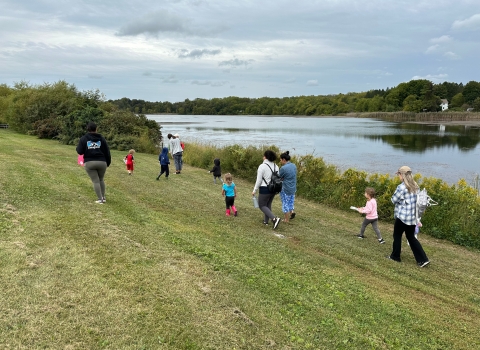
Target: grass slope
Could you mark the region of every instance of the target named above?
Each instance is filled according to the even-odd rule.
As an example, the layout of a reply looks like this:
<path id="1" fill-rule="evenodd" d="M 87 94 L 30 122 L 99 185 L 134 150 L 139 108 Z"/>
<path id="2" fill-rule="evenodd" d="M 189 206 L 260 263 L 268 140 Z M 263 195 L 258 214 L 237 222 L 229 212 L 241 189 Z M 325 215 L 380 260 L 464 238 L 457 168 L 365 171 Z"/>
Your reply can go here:
<path id="1" fill-rule="evenodd" d="M 262 226 L 262 213 L 251 204 L 252 184 L 235 178 L 239 193 L 236 203 L 240 216 L 225 218 L 220 185 L 213 185 L 211 176 L 205 170 L 186 166 L 183 173 L 154 181 L 159 168 L 156 155 L 136 154 L 136 169 L 133 176 L 128 176 L 122 161 L 124 153 L 114 151 L 112 164 L 106 173 L 107 205 L 98 205 L 90 182 L 83 168 L 77 166 L 75 148 L 0 129 L 0 348 L 11 349 L 409 349 L 480 349 L 480 280 L 479 253 L 422 235 L 421 241 L 433 264 L 424 269 L 418 268 L 405 241 L 401 264 L 384 258 L 390 251 L 392 226 L 380 222 L 379 226 L 388 244 L 379 245 L 370 226 L 363 242 L 352 235 L 359 230 L 362 219 L 358 214 L 341 212 L 309 201 L 296 199 L 297 218 L 289 224 L 281 224 L 277 230 L 285 239 L 277 238 L 270 227 Z M 278 197 L 274 202 L 274 213 L 282 213 Z"/>

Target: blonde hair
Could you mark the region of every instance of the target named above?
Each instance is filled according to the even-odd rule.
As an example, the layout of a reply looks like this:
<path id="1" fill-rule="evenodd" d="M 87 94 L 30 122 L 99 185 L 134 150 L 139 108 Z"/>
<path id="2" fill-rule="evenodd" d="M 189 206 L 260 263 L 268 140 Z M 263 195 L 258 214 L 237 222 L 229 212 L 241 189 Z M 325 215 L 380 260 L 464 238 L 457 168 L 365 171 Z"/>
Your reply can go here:
<path id="1" fill-rule="evenodd" d="M 233 175 L 232 177 L 231 173 L 227 173 L 226 175 L 225 173 L 224 180 L 226 182 L 232 182 L 233 180 Z"/>
<path id="2" fill-rule="evenodd" d="M 370 198 L 375 198 L 375 189 L 371 187 L 367 187 L 365 190 L 365 194 L 366 193 L 368 194 Z"/>
<path id="3" fill-rule="evenodd" d="M 134 149 L 130 149 L 128 153 L 130 154 L 134 154 L 135 152 L 135 150 Z"/>
<path id="4" fill-rule="evenodd" d="M 400 171 L 399 172 L 402 176 L 403 181 L 409 193 L 416 193 L 419 189 L 419 187 L 415 180 L 414 181 L 413 176 L 411 171 L 412 170 L 404 172 Z"/>

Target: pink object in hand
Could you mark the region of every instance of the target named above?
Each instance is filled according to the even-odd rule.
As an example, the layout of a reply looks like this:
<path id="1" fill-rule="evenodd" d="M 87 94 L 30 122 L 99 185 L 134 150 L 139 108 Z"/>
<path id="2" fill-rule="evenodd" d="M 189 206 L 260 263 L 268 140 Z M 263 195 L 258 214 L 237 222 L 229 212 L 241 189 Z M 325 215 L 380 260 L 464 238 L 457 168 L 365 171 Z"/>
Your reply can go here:
<path id="1" fill-rule="evenodd" d="M 78 163 L 80 166 L 84 166 L 84 155 L 82 154 L 83 155 L 78 155 Z"/>

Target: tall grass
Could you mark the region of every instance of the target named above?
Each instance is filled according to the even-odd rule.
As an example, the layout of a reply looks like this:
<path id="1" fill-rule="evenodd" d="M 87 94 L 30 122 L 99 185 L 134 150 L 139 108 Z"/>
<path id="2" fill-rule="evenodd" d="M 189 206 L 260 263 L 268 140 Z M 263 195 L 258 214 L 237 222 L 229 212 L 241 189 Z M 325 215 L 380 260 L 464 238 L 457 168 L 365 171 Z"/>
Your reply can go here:
<path id="1" fill-rule="evenodd" d="M 226 218 L 219 185 L 214 185 L 211 176 L 203 169 L 186 165 L 182 174 L 155 181 L 159 169 L 157 156 L 137 152 L 135 174 L 128 176 L 122 161 L 123 152 L 113 151 L 113 161 L 107 172 L 107 204 L 98 205 L 90 181 L 82 168 L 77 165 L 74 147 L 0 130 L 0 274 L 0 348 L 5 349 L 474 349 L 480 347 L 480 281 L 479 252 L 420 234 L 420 239 L 432 263 L 427 269 L 419 269 L 406 245 L 400 264 L 384 258 L 390 251 L 392 225 L 381 219 L 379 226 L 388 244 L 378 245 L 372 231 L 366 230 L 367 239 L 360 241 L 354 237 L 362 220 L 361 216 L 302 198 L 296 201 L 297 218 L 277 229 L 286 239 L 275 237 L 271 228 L 262 226 L 262 215 L 251 203 L 252 182 L 236 177 L 238 217 Z M 272 208 L 280 214 L 280 203 L 277 197 Z M 186 158 L 194 156 L 194 150 L 187 145 Z M 261 163 L 261 157 L 252 162 Z"/>

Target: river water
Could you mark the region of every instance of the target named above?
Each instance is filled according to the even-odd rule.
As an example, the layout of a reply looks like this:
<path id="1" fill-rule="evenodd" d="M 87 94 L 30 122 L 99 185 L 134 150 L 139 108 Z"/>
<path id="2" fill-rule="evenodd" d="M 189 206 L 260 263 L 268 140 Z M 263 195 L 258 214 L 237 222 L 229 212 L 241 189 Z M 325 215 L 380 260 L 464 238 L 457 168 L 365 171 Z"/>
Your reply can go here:
<path id="1" fill-rule="evenodd" d="M 147 115 L 147 117 L 160 123 L 164 137 L 169 133 L 178 133 L 183 142 L 196 142 L 221 146 L 236 144 L 260 146 L 277 145 L 281 151 L 288 151 L 294 155 L 312 154 L 317 157 L 322 157 L 327 163 L 335 165 L 342 171 L 353 168 L 371 173 L 394 174 L 401 165 L 409 165 L 415 173 L 440 178 L 452 185 L 462 178 L 472 185 L 475 176 L 480 173 L 480 127 L 474 126 L 404 123 L 399 123 L 373 119 L 344 117 L 323 117 L 319 118 L 283 116 L 267 117 L 263 116 Z"/>

